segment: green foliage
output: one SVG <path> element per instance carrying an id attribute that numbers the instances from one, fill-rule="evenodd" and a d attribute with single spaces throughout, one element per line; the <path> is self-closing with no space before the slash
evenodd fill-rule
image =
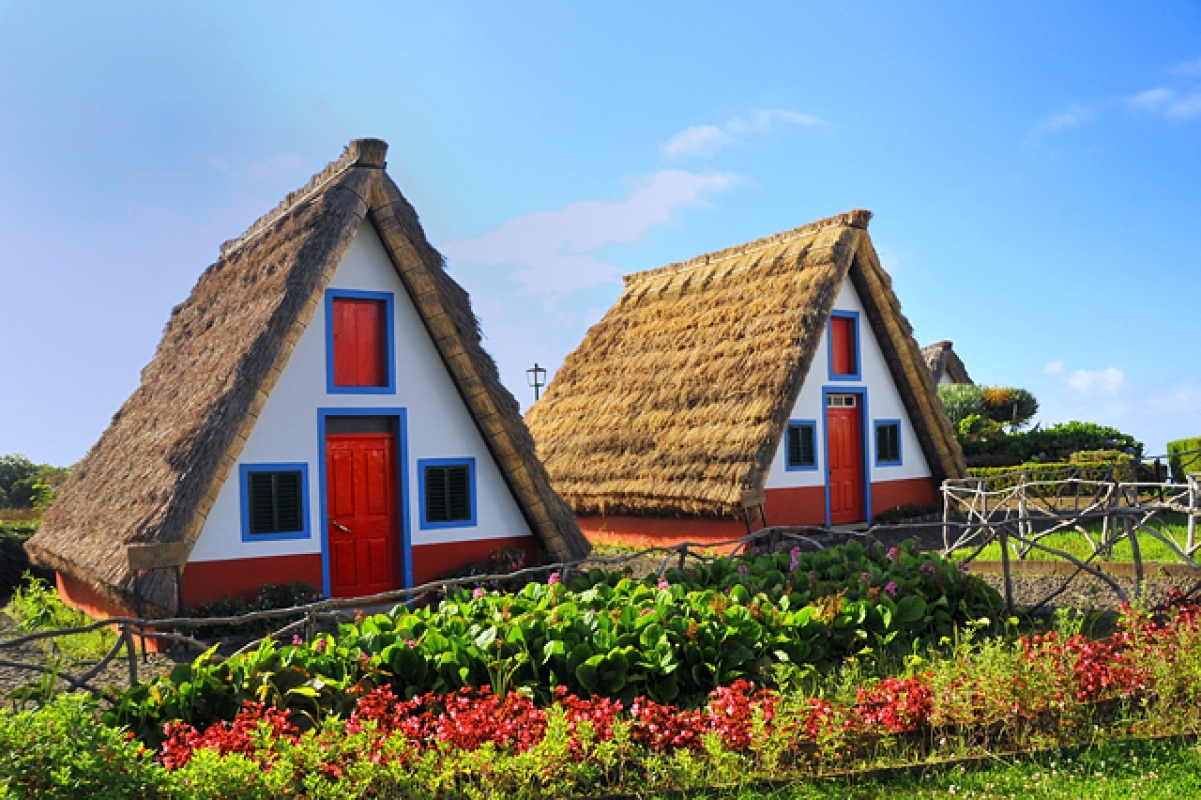
<path id="1" fill-rule="evenodd" d="M 713 688 L 744 678 L 774 686 L 777 664 L 807 665 L 830 671 L 852 654 L 903 655 L 920 641 L 936 642 L 970 619 L 996 616 L 1002 604 L 997 592 L 953 563 L 906 546 L 892 549 L 851 543 L 814 553 L 751 554 L 735 559 L 719 558 L 689 570 L 669 569 L 661 586 L 654 577 L 639 581 L 597 569 L 563 583 L 529 584 L 516 593 L 459 592 L 437 606 L 412 609 L 404 606 L 342 626 L 338 636 L 320 635 L 315 642 L 278 646 L 268 641 L 256 652 L 213 665 L 210 654 L 152 684 L 136 687 L 118 700 L 108 719 L 151 736 L 164 720 L 181 719 L 195 724 L 230 718 L 246 699 L 267 702 L 313 719 L 350 709 L 351 693 L 388 683 L 403 697 L 489 685 L 494 690 L 518 689 L 546 700 L 559 685 L 583 697 L 598 695 L 628 700 L 640 695 L 684 705 L 700 703 Z"/>
<path id="2" fill-rule="evenodd" d="M 1172 479 L 1177 482 L 1184 482 L 1188 473 L 1193 472 L 1201 472 L 1201 437 L 1194 437 L 1167 442 L 1167 448 L 1171 470 Z"/>
<path id="3" fill-rule="evenodd" d="M 18 631 L 25 633 L 65 629 L 85 626 L 93 622 L 90 617 L 65 605 L 54 588 L 46 581 L 27 572 L 21 585 L 17 587 L 3 612 L 16 621 Z M 105 627 L 86 633 L 60 637 L 56 641 L 57 647 L 70 658 L 95 660 L 103 657 L 118 640 L 111 628 Z M 45 640 L 45 647 L 50 648 L 49 640 Z"/>
<path id="4" fill-rule="evenodd" d="M 975 416 L 982 419 L 988 417 L 988 411 L 982 396 L 982 387 L 971 384 L 954 384 L 937 386 L 938 395 L 954 428 L 958 429 L 962 421 L 970 416 Z"/>
<path id="5" fill-rule="evenodd" d="M 1113 462 L 1077 462 L 1028 463 L 1019 466 L 985 467 L 969 467 L 967 471 L 970 477 L 990 478 L 987 490 L 996 491 L 1015 486 L 1021 483 L 1031 483 L 1061 481 L 1075 476 L 1085 481 L 1130 481 L 1135 479 L 1128 456 L 1121 460 Z M 1041 487 L 1033 486 L 1028 489 L 1031 496 L 1041 496 Z M 1053 497 L 1062 487 L 1047 487 L 1047 492 Z"/>
<path id="6" fill-rule="evenodd" d="M 1035 459 L 1046 461 L 1067 458 L 1071 453 L 1083 450 L 1124 449 L 1132 447 L 1141 453 L 1142 443 L 1114 428 L 1091 423 L 1072 421 L 1043 429 L 1014 433 L 1000 437 L 976 441 L 960 439 L 965 456 L 988 454 L 1013 456 L 1024 461 Z"/>
<path id="7" fill-rule="evenodd" d="M 988 418 L 1013 430 L 1021 429 L 1038 412 L 1038 402 L 1028 390 L 1021 388 L 989 386 L 982 388 L 981 397 L 987 411 Z"/>
<path id="8" fill-rule="evenodd" d="M 35 464 L 21 454 L 0 455 L 0 508 L 30 508 L 45 509 L 52 501 L 57 487 L 69 474 L 71 468 L 59 468 L 43 464 Z"/>
<path id="9" fill-rule="evenodd" d="M 23 545 L 37 529 L 40 523 L 36 521 L 27 522 L 8 522 L 0 523 L 0 601 L 10 597 L 26 572 L 30 572 L 36 577 L 49 580 L 53 577 L 53 572 L 37 568 L 32 568 Z"/>
<path id="10" fill-rule="evenodd" d="M 166 771 L 157 765 L 141 742 L 127 739 L 122 731 L 97 723 L 95 701 L 84 695 L 65 695 L 30 712 L 0 711 L 0 791 L 8 790 L 3 796 L 64 800 L 155 797 L 169 780 Z"/>

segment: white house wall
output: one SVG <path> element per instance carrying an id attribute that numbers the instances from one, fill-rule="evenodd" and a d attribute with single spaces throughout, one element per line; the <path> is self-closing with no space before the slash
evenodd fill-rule
<path id="1" fill-rule="evenodd" d="M 528 536 L 532 534 L 458 392 L 372 225 L 366 221 L 355 235 L 328 288 L 393 293 L 395 314 L 393 354 L 396 360 L 396 394 L 331 394 L 327 392 L 326 316 L 323 302 L 301 337 L 275 388 L 270 394 L 238 460 L 238 464 L 307 462 L 310 538 L 251 542 L 242 540 L 239 471 L 235 466 L 216 500 L 190 558 L 193 562 L 320 553 L 322 544 L 320 512 L 320 464 L 323 447 L 318 435 L 318 409 L 406 409 L 405 453 L 407 481 L 403 489 L 410 501 L 399 508 L 412 545 L 439 544 L 494 538 Z M 477 519 L 475 526 L 422 530 L 419 526 L 417 459 L 474 457 Z"/>
<path id="2" fill-rule="evenodd" d="M 844 280 L 834 307 L 835 311 L 859 312 L 860 381 L 829 380 L 828 326 L 823 332 L 811 366 L 789 419 L 815 421 L 817 470 L 786 470 L 786 436 L 772 461 L 765 488 L 772 489 L 823 486 L 825 482 L 825 409 L 823 399 L 823 388 L 842 389 L 866 388 L 867 394 L 867 448 L 866 479 L 872 483 L 930 476 L 930 471 L 903 403 L 857 294 L 848 278 Z M 902 464 L 897 466 L 876 466 L 875 461 L 874 420 L 900 420 Z"/>

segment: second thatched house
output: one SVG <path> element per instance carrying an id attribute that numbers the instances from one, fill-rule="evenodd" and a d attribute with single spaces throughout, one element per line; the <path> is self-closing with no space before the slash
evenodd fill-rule
<path id="1" fill-rule="evenodd" d="M 921 352 L 936 386 L 974 383 L 968 374 L 964 363 L 954 351 L 952 342 L 948 340 L 943 340 L 922 348 Z"/>
<path id="2" fill-rule="evenodd" d="M 921 355 L 867 232 L 870 211 L 857 210 L 723 251 L 626 277 L 623 296 L 568 358 L 526 420 L 555 488 L 575 509 L 581 528 L 590 538 L 645 542 L 730 538 L 744 534 L 742 506 L 760 497 L 771 525 L 833 525 L 866 523 L 884 509 L 937 501 L 941 479 L 964 475 L 964 461 Z"/>
<path id="3" fill-rule="evenodd" d="M 187 301 L 173 311 L 154 359 L 143 371 L 140 385 L 69 479 L 26 549 L 36 564 L 57 570 L 61 595 L 72 604 L 100 615 L 139 607 L 160 615 L 207 599 L 252 594 L 263 584 L 304 581 L 333 596 L 360 596 L 422 583 L 485 557 L 504 545 L 565 560 L 585 556 L 589 547 L 535 455 L 533 441 L 481 340 L 467 295 L 445 272 L 441 256 L 428 244 L 414 211 L 384 170 L 386 145 L 379 140 L 361 140 L 222 251 L 219 259 L 203 273 Z"/>

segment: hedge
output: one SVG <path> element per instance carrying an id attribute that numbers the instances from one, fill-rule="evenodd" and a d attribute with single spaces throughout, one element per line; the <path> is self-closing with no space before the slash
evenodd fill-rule
<path id="1" fill-rule="evenodd" d="M 988 490 L 995 491 L 1016 486 L 1024 480 L 1027 483 L 1036 482 L 1059 481 L 1075 477 L 1085 481 L 1107 481 L 1112 480 L 1116 471 L 1120 480 L 1127 481 L 1132 479 L 1129 462 L 1109 463 L 1100 462 L 1086 463 L 1053 462 L 1025 464 L 1019 467 L 1006 466 L 998 467 L 971 467 L 967 470 L 969 477 L 989 479 Z"/>
<path id="2" fill-rule="evenodd" d="M 1184 482 L 1189 472 L 1201 472 L 1201 437 L 1194 437 L 1167 442 L 1167 447 L 1172 477 L 1175 482 Z"/>
<path id="3" fill-rule="evenodd" d="M 22 575 L 27 571 L 31 571 L 38 577 L 48 580 L 53 580 L 54 572 L 32 567 L 23 546 L 25 541 L 31 537 L 38 527 L 39 522 L 0 522 L 0 601 L 7 600 L 21 580 Z"/>
<path id="4" fill-rule="evenodd" d="M 1037 458 L 1057 460 L 1068 457 L 1071 453 L 1083 450 L 1124 449 L 1131 447 L 1141 453 L 1143 445 L 1131 436 L 1113 428 L 1092 423 L 1074 421 L 1055 425 L 1045 428 L 974 441 L 959 440 L 965 456 L 989 454 L 1015 456 L 1027 462 Z"/>

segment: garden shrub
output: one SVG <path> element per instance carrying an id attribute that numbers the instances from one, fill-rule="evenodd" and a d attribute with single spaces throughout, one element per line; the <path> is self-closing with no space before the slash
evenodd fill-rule
<path id="1" fill-rule="evenodd" d="M 1179 483 L 1185 482 L 1189 472 L 1201 472 L 1201 437 L 1194 437 L 1167 442 L 1167 448 L 1171 470 L 1172 480 Z"/>
<path id="2" fill-rule="evenodd" d="M 1075 477 L 1085 481 L 1101 482 L 1115 480 L 1130 481 L 1135 478 L 1129 457 L 1117 462 L 1095 462 L 1075 463 L 1063 462 L 1041 463 L 1028 463 L 1017 466 L 985 467 L 968 467 L 968 477 L 989 478 L 988 488 L 991 492 L 1012 487 L 1023 483 L 1060 481 Z M 1054 496 L 1057 489 L 1053 485 L 1044 489 Z M 1037 494 L 1043 490 L 1033 486 L 1030 491 Z"/>
<path id="3" fill-rule="evenodd" d="M 1116 429 L 1092 423 L 1073 421 L 1040 429 L 1014 433 L 985 440 L 974 441 L 961 439 L 960 443 L 965 456 L 988 454 L 1015 456 L 1023 461 L 1040 460 L 1058 460 L 1066 458 L 1073 452 L 1084 450 L 1116 449 L 1124 451 L 1130 447 L 1141 453 L 1142 443 Z"/>
<path id="4" fill-rule="evenodd" d="M 983 399 L 982 387 L 971 384 L 938 385 L 937 392 L 953 428 L 958 429 L 961 421 L 970 416 L 987 417 L 988 411 Z"/>
<path id="5" fill-rule="evenodd" d="M 259 611 L 283 609 L 314 603 L 323 598 L 322 593 L 311 584 L 296 581 L 291 583 L 263 584 L 250 599 L 226 595 L 217 600 L 205 601 L 187 610 L 187 616 L 198 618 L 215 618 L 240 616 Z M 237 625 L 202 626 L 194 629 L 194 635 L 204 637 L 260 635 L 283 626 L 301 617 L 291 616 Z"/>
<path id="6" fill-rule="evenodd" d="M 14 591 L 3 612 L 15 621 L 18 632 L 27 633 L 82 627 L 91 624 L 94 620 L 82 612 L 64 605 L 55 588 L 45 580 L 27 572 L 21 584 Z M 54 645 L 70 658 L 78 660 L 96 660 L 101 658 L 117 643 L 117 634 L 108 626 L 84 633 L 59 637 L 54 641 Z M 45 649 L 50 650 L 52 640 L 46 639 L 41 642 Z"/>

